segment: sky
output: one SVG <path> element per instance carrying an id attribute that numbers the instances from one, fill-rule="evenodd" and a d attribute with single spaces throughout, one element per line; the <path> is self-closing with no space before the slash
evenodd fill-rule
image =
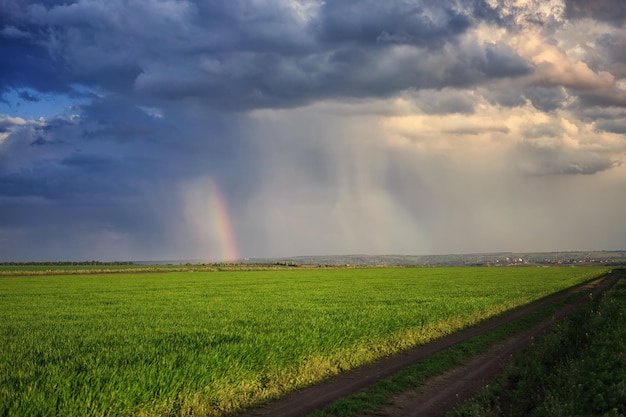
<path id="1" fill-rule="evenodd" d="M 305 255 L 380 254 L 416 255 L 508 251 L 512 252 L 626 249 L 626 0 L 96 0 L 0 0 L 0 261 L 197 259 L 210 261 Z"/>

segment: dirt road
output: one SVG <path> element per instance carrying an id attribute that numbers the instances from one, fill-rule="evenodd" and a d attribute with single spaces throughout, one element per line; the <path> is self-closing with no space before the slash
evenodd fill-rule
<path id="1" fill-rule="evenodd" d="M 533 338 L 573 311 L 582 303 L 588 300 L 590 295 L 594 295 L 606 290 L 615 283 L 616 279 L 612 274 L 586 284 L 547 298 L 475 327 L 469 328 L 395 356 L 340 374 L 322 383 L 302 389 L 274 402 L 238 415 L 238 417 L 303 417 L 340 399 L 355 393 L 372 384 L 443 350 L 477 336 L 482 335 L 551 304 L 565 299 L 573 295 L 579 294 L 580 298 L 562 309 L 545 321 L 538 324 L 530 330 L 506 340 L 496 346 L 489 352 L 474 359 L 469 363 L 426 382 L 421 389 L 395 398 L 393 405 L 386 410 L 387 414 L 395 417 L 422 416 L 439 416 L 452 409 L 481 388 L 504 367 L 512 353 L 521 350 L 529 344 Z"/>

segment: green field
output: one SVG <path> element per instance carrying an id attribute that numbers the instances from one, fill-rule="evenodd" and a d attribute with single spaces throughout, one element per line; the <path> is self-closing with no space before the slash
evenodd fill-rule
<path id="1" fill-rule="evenodd" d="M 220 415 L 270 398 L 336 373 L 441 336 L 514 307 L 603 274 L 604 268 L 373 268 L 363 269 L 293 270 L 133 274 L 0 277 L 0 415 Z"/>

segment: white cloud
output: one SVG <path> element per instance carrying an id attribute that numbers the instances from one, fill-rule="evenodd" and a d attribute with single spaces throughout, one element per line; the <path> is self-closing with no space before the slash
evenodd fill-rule
<path id="1" fill-rule="evenodd" d="M 20 117 L 13 117 L 6 115 L 0 115 L 0 146 L 7 137 L 18 129 L 22 127 L 31 126 L 43 126 L 45 123 L 45 119 L 41 118 L 38 120 L 27 120 Z"/>

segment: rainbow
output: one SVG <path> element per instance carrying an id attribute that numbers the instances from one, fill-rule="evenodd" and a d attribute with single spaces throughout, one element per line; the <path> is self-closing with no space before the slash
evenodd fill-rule
<path id="1" fill-rule="evenodd" d="M 214 180 L 210 179 L 207 181 L 208 193 L 208 205 L 209 217 L 211 226 L 210 229 L 215 243 L 218 248 L 217 254 L 219 259 L 230 262 L 235 261 L 239 259 L 237 248 L 229 214 L 227 203 Z"/>

